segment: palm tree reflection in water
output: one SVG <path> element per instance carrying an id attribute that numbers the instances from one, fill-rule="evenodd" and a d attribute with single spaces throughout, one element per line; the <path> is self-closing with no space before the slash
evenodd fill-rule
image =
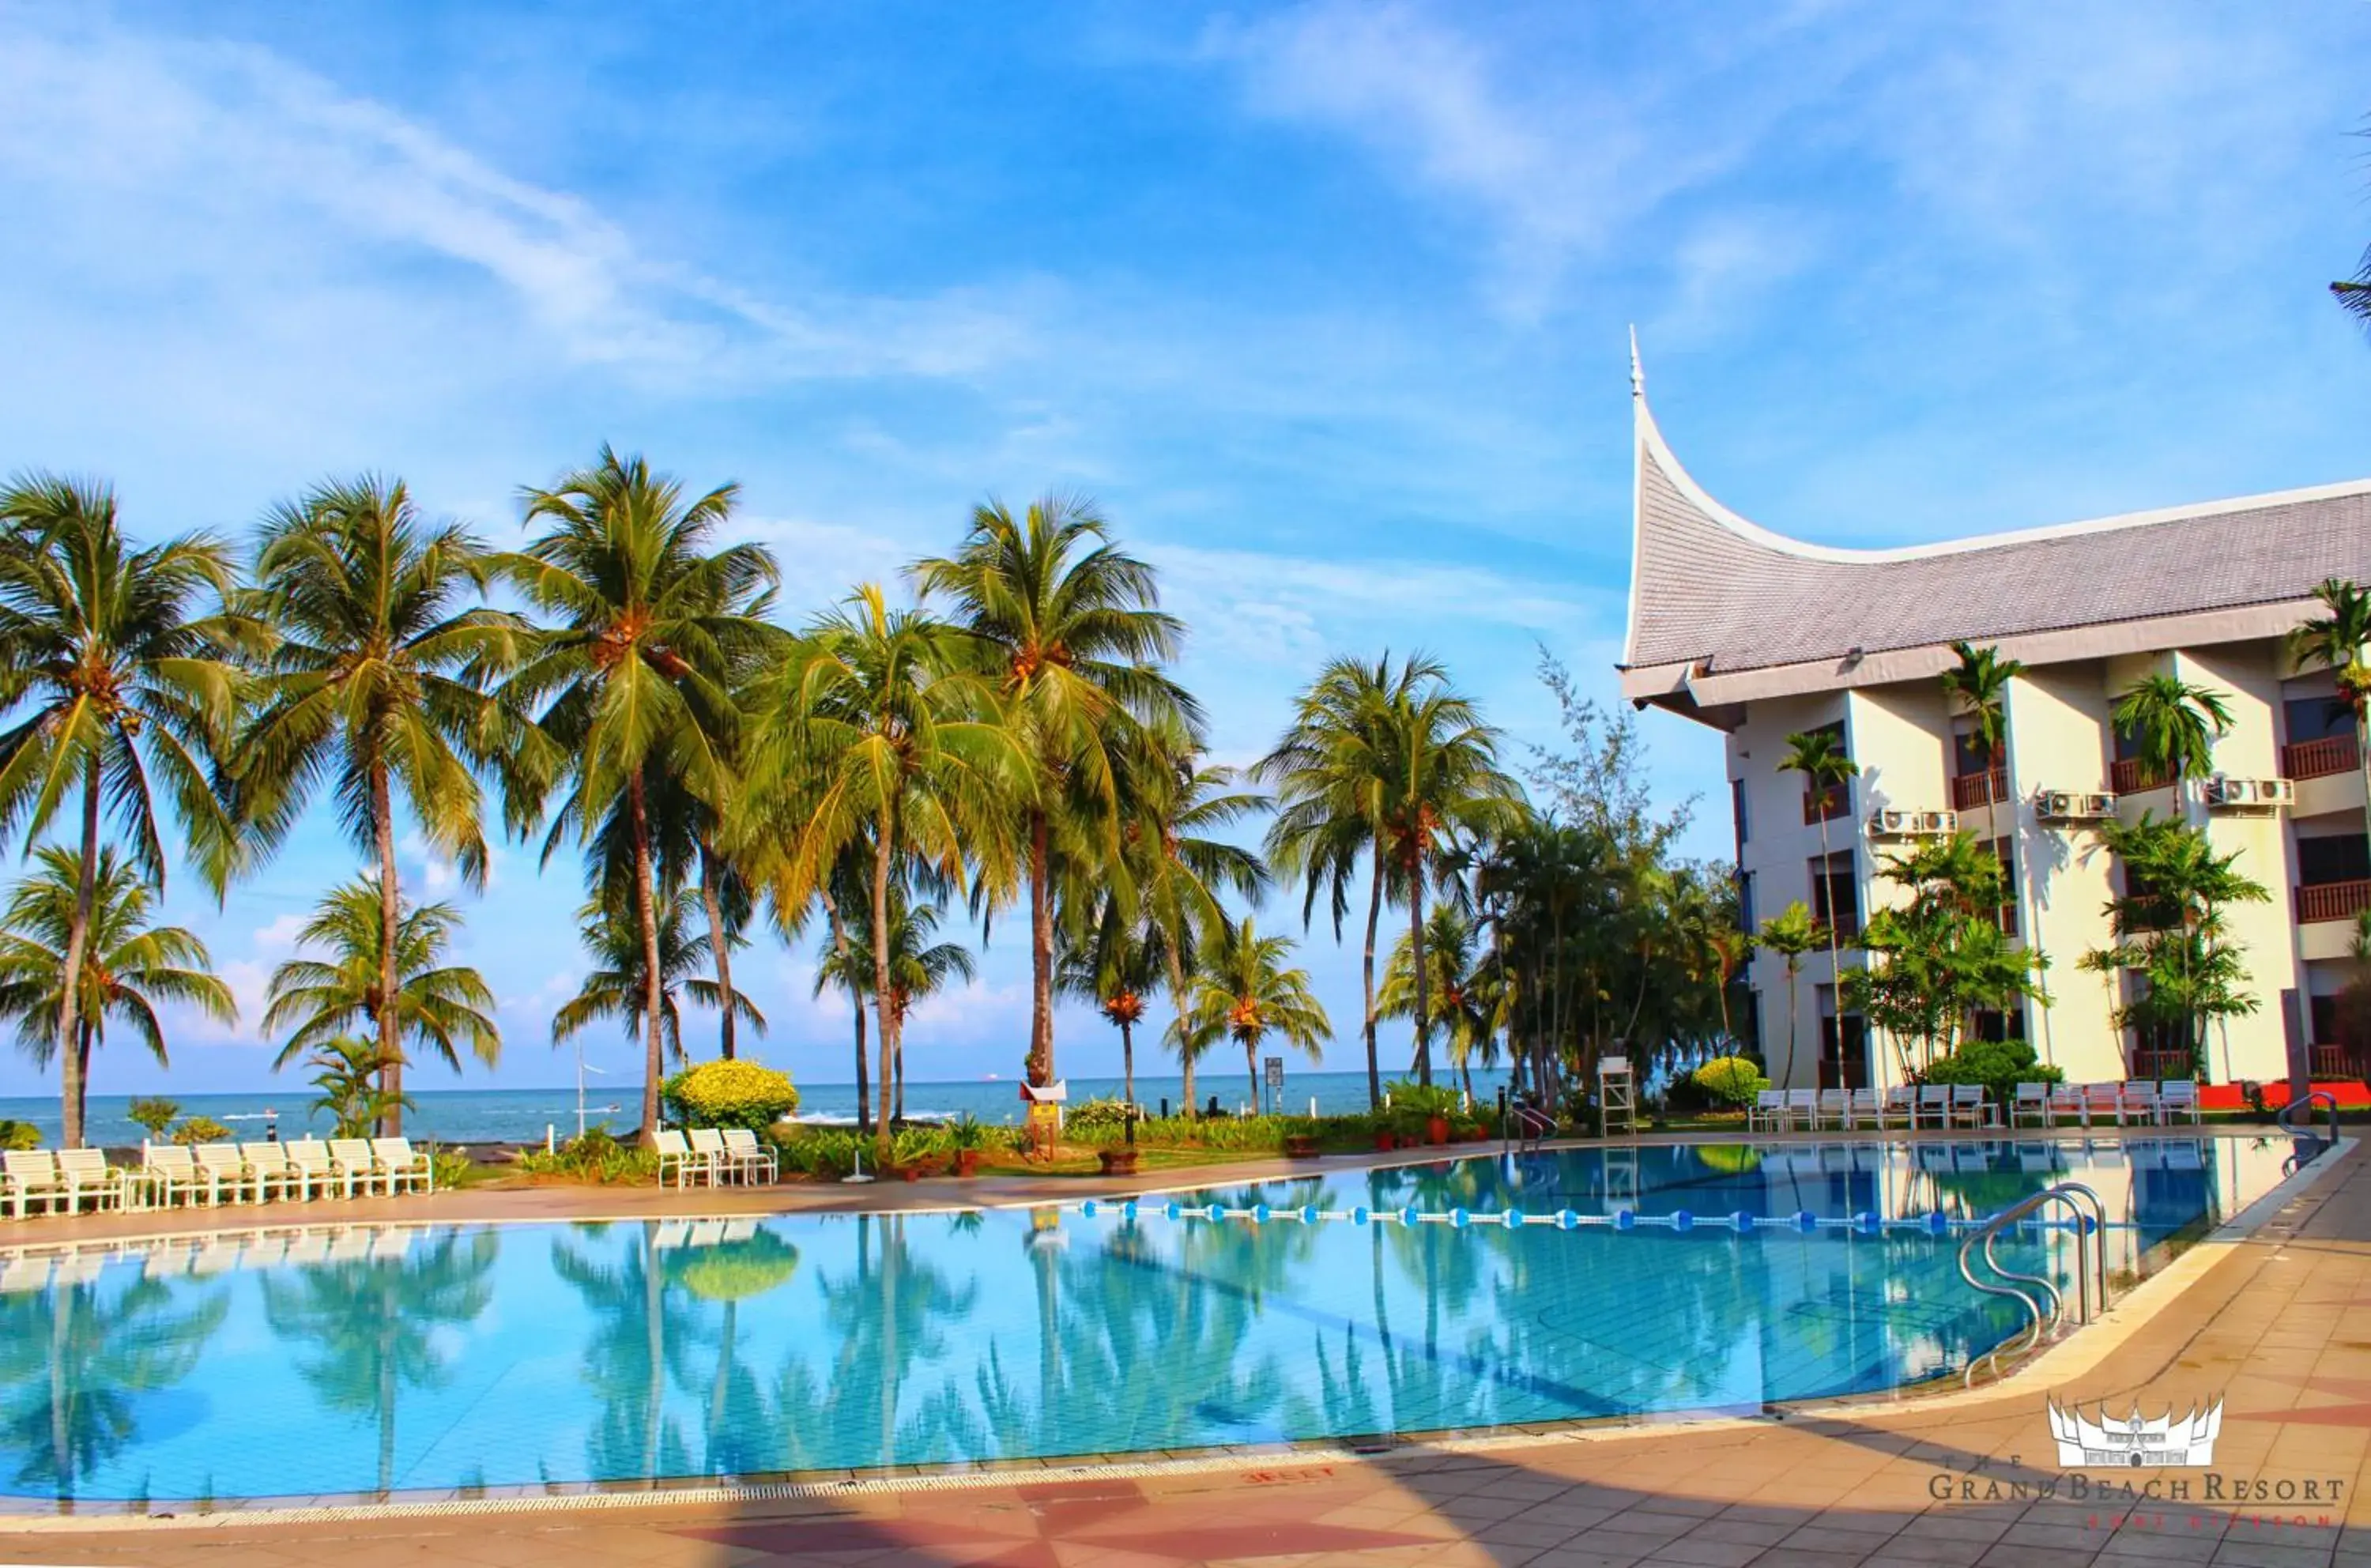
<path id="1" fill-rule="evenodd" d="M 18 1457 L 12 1482 L 23 1493 L 75 1499 L 86 1479 L 110 1465 L 141 1439 L 136 1411 L 140 1398 L 175 1387 L 191 1374 L 227 1312 L 226 1294 L 219 1286 L 190 1298 L 160 1281 L 141 1276 L 119 1287 L 102 1280 L 58 1284 L 47 1292 L 0 1297 L 0 1448 Z"/>

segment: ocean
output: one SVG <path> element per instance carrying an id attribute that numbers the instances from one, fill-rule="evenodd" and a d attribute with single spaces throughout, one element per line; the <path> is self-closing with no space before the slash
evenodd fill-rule
<path id="1" fill-rule="evenodd" d="M 573 1087 L 541 1089 L 420 1090 L 412 1094 L 416 1108 L 404 1118 L 407 1136 L 447 1143 L 541 1143 L 549 1127 L 563 1139 L 577 1129 L 577 1102 Z M 282 1138 L 329 1134 L 330 1120 L 309 1111 L 302 1090 L 285 1092 L 172 1094 L 183 1116 L 205 1115 L 230 1127 L 237 1137 L 260 1139 L 273 1126 Z M 907 1083 L 907 1113 L 913 1119 L 949 1119 L 965 1114 L 990 1124 L 1020 1121 L 1018 1089 L 1012 1079 Z M 1292 1071 L 1288 1065 L 1282 1092 L 1284 1108 L 1291 1113 L 1341 1113 L 1366 1109 L 1367 1089 L 1364 1072 Z M 87 1141 L 108 1147 L 136 1146 L 146 1135 L 126 1114 L 133 1096 L 93 1095 L 88 1101 Z M 586 1124 L 622 1134 L 639 1121 L 639 1087 L 605 1083 L 588 1091 Z M 801 1084 L 800 1120 L 827 1124 L 848 1124 L 855 1118 L 853 1084 Z M 0 1118 L 32 1123 L 53 1147 L 61 1127 L 56 1097 L 0 1097 Z M 1197 1090 L 1206 1105 L 1215 1092 L 1223 1110 L 1238 1113 L 1248 1101 L 1249 1084 L 1240 1068 L 1233 1073 L 1197 1072 Z M 1151 1111 L 1182 1109 L 1182 1081 L 1176 1075 L 1138 1075 L 1137 1098 Z M 1096 1077 L 1068 1079 L 1071 1102 L 1120 1094 L 1120 1078 Z M 1475 1073 L 1476 1095 L 1491 1100 L 1507 1077 L 1502 1069 Z"/>

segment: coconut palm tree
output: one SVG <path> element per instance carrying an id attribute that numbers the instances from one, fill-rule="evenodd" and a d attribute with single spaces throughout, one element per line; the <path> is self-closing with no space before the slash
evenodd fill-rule
<path id="1" fill-rule="evenodd" d="M 1520 820 L 1521 787 L 1496 766 L 1497 732 L 1481 721 L 1477 706 L 1451 687 L 1444 678 L 1411 690 L 1392 705 L 1388 733 L 1394 745 L 1385 824 L 1386 841 L 1407 900 L 1414 979 L 1415 1061 L 1419 1084 L 1431 1083 L 1429 978 L 1426 957 L 1425 903 L 1428 883 L 1452 882 L 1465 848 Z"/>
<path id="2" fill-rule="evenodd" d="M 2365 838 L 2371 838 L 2371 593 L 2358 584 L 2332 577 L 2314 590 L 2326 613 L 2301 625 L 2289 635 L 2288 650 L 2293 670 L 2318 662 L 2333 671 L 2340 701 L 2353 716 L 2358 770 L 2365 782 Z"/>
<path id="3" fill-rule="evenodd" d="M 1478 927 L 1453 905 L 1444 903 L 1428 916 L 1423 961 L 1430 972 L 1426 984 L 1434 1020 L 1445 1025 L 1452 1062 L 1462 1073 L 1468 1096 L 1473 1093 L 1472 1063 L 1477 1055 L 1486 1066 L 1494 1066 L 1498 1057 L 1497 1021 L 1490 1001 L 1489 956 L 1481 950 Z M 1413 1017 L 1416 1006 L 1415 945 L 1405 934 L 1395 942 L 1377 997 L 1380 1014 L 1391 1018 Z"/>
<path id="4" fill-rule="evenodd" d="M 378 1022 L 392 1016 L 397 1025 L 395 1050 L 425 1049 L 459 1073 L 463 1050 L 491 1068 L 500 1059 L 501 1041 L 493 995 L 476 969 L 445 963 L 461 922 L 457 910 L 446 904 L 414 905 L 399 897 L 395 951 L 384 950 L 383 890 L 367 874 L 330 890 L 298 933 L 298 942 L 327 956 L 296 956 L 276 966 L 269 980 L 262 1027 L 266 1034 L 289 1033 L 273 1064 L 275 1071 L 325 1043 L 365 1027 L 376 1032 Z M 400 1076 L 388 1074 L 380 1088 L 399 1094 Z M 385 1067 L 385 1043 L 377 1043 L 373 1056 Z M 381 989 L 391 974 L 396 986 L 391 998 Z"/>
<path id="5" fill-rule="evenodd" d="M 1785 1067 L 1777 1081 L 1783 1087 L 1790 1087 L 1798 1043 L 1798 982 L 1803 955 L 1817 950 L 1825 937 L 1806 904 L 1797 899 L 1764 923 L 1755 940 L 1758 947 L 1781 956 L 1787 990 L 1787 1051 Z"/>
<path id="6" fill-rule="evenodd" d="M 1229 1036 L 1244 1048 L 1252 1102 L 1260 1103 L 1259 1047 L 1272 1032 L 1318 1061 L 1331 1028 L 1324 1009 L 1312 992 L 1305 970 L 1286 967 L 1294 944 L 1288 936 L 1257 936 L 1251 915 L 1227 925 L 1197 983 L 1193 1004 L 1181 1035 Z"/>
<path id="7" fill-rule="evenodd" d="M 0 915 L 0 1017 L 17 1020 L 19 1043 L 39 1060 L 56 1049 L 55 1021 L 62 1012 L 62 980 L 68 973 L 79 974 L 73 1080 L 87 1092 L 90 1055 L 111 1020 L 131 1031 L 162 1066 L 168 1063 L 167 1039 L 155 1008 L 160 1001 L 188 1007 L 226 1024 L 237 1021 L 237 1006 L 228 986 L 212 973 L 206 944 L 185 928 L 146 924 L 154 905 L 154 891 L 110 846 L 101 849 L 85 931 L 87 951 L 79 966 L 67 963 L 84 879 L 77 851 L 48 845 L 35 851 L 36 870 L 17 886 Z"/>
<path id="8" fill-rule="evenodd" d="M 2231 729 L 2232 718 L 2223 692 L 2182 681 L 2174 674 L 2155 673 L 2142 677 L 2117 698 L 2111 716 L 2117 732 L 2137 742 L 2139 757 L 2152 778 L 2168 781 L 2187 781 L 2205 777 L 2213 770 L 2213 742 Z"/>
<path id="9" fill-rule="evenodd" d="M 1996 801 L 1988 775 L 2000 761 L 2006 737 L 2005 698 L 2011 681 L 2026 673 L 2021 661 L 2002 658 L 1996 647 L 1977 647 L 1962 640 L 1950 644 L 1958 663 L 1944 672 L 1940 680 L 1948 703 L 1955 704 L 1972 719 L 1971 745 L 1987 777 L 1985 791 L 1987 839 Z"/>
<path id="10" fill-rule="evenodd" d="M 1106 864 L 1120 860 L 1121 796 L 1116 751 L 1132 723 L 1164 722 L 1199 732 L 1199 707 L 1158 667 L 1177 656 L 1184 640 L 1184 623 L 1161 609 L 1154 569 L 1110 543 L 1107 525 L 1090 501 L 1050 495 L 1032 503 L 1019 520 L 995 500 L 976 508 L 969 530 L 953 557 L 919 559 L 908 571 L 925 598 L 943 597 L 977 646 L 981 666 L 992 678 L 1012 736 L 1033 766 L 1027 789 L 1014 793 L 1026 856 L 1033 987 L 1032 1034 L 1027 1065 L 1030 1084 L 1054 1081 L 1056 839 L 1067 832 L 1081 836 Z"/>
<path id="11" fill-rule="evenodd" d="M 960 943 L 932 941 L 944 913 L 936 902 L 915 902 L 902 885 L 893 881 L 888 950 L 891 982 L 887 1010 L 897 1027 L 898 1045 L 890 1063 L 889 1098 L 891 1121 L 904 1121 L 902 1043 L 904 1025 L 913 1003 L 941 991 L 954 981 L 971 982 L 977 971 L 972 953 Z M 819 968 L 815 988 L 818 996 L 827 985 L 835 985 L 861 997 L 871 994 L 872 981 L 869 912 L 858 905 L 858 925 L 846 955 L 835 950 Z"/>
<path id="12" fill-rule="evenodd" d="M 967 867 L 992 870 L 1007 863 L 1012 802 L 1029 790 L 1031 759 L 1002 720 L 992 683 L 964 666 L 958 630 L 921 611 L 890 610 L 879 587 L 866 584 L 841 607 L 811 625 L 783 665 L 759 682 L 751 698 L 758 716 L 750 751 L 752 787 L 760 799 L 795 797 L 806 812 L 773 870 L 776 906 L 796 908 L 827 889 L 851 848 L 870 847 L 866 892 L 878 1039 L 876 1153 L 885 1163 L 890 1158 L 891 1077 L 899 1043 L 891 950 L 893 872 L 934 876 L 962 886 Z M 974 881 L 992 896 L 997 884 Z"/>
<path id="13" fill-rule="evenodd" d="M 697 895 L 685 888 L 665 899 L 659 909 L 658 974 L 647 975 L 643 968 L 649 951 L 632 909 L 619 900 L 596 898 L 580 908 L 580 940 L 596 965 L 580 985 L 579 992 L 555 1013 L 550 1026 L 555 1045 L 604 1018 L 624 1022 L 629 1038 L 662 1036 L 676 1059 L 683 1057 L 679 996 L 721 1012 L 728 1005 L 762 1037 L 767 1020 L 745 994 L 722 994 L 713 980 L 699 977 L 708 961 L 707 936 L 692 934 L 700 912 Z M 645 1011 L 654 997 L 659 1009 L 654 1027 Z"/>
<path id="14" fill-rule="evenodd" d="M 1777 765 L 1779 770 L 1803 774 L 1808 792 L 1821 802 L 1819 823 L 1822 849 L 1822 892 L 1831 894 L 1824 927 L 1831 963 L 1831 979 L 1841 1005 L 1843 978 L 1831 878 L 1828 801 L 1838 791 L 1849 790 L 1849 780 L 1859 774 L 1858 765 L 1846 754 L 1839 729 L 1826 728 L 1790 734 L 1787 739 L 1787 750 Z M 1838 1028 L 1841 1044 L 1842 1017 L 1838 1017 Z"/>
<path id="15" fill-rule="evenodd" d="M 1362 857 L 1369 867 L 1369 894 L 1362 963 L 1363 1030 L 1371 1108 L 1382 1103 L 1378 1046 L 1375 968 L 1378 928 L 1392 864 L 1384 850 L 1396 749 L 1391 734 L 1392 716 L 1420 686 L 1447 679 L 1445 665 L 1419 653 L 1404 659 L 1395 672 L 1388 651 L 1371 663 L 1347 658 L 1331 660 L 1296 700 L 1294 717 L 1275 747 L 1250 769 L 1252 778 L 1276 788 L 1276 814 L 1265 839 L 1265 854 L 1281 876 L 1302 883 L 1304 929 L 1312 919 L 1321 890 L 1326 894 L 1337 941 L 1349 904 L 1350 887 Z"/>
<path id="16" fill-rule="evenodd" d="M 369 946 L 383 966 L 372 988 L 380 1004 L 373 1019 L 391 1113 L 381 1132 L 400 1132 L 404 1025 L 397 1011 L 401 892 L 397 862 L 398 801 L 432 851 L 456 863 L 470 886 L 482 888 L 488 858 L 480 774 L 509 766 L 520 747 L 538 744 L 532 729 L 490 686 L 522 654 L 526 628 L 520 617 L 481 605 L 490 576 L 484 547 L 461 525 L 424 518 L 402 481 L 371 475 L 324 483 L 266 514 L 256 549 L 256 616 L 272 628 L 253 709 L 241 728 L 233 772 L 239 817 L 262 846 L 276 846 L 295 824 L 319 785 L 330 785 L 346 834 L 375 868 L 379 935 Z"/>
<path id="17" fill-rule="evenodd" d="M 643 1028 L 642 1136 L 655 1139 L 665 1052 L 660 894 L 653 870 L 647 771 L 657 764 L 697 798 L 715 805 L 732 795 L 731 749 L 720 742 L 738 728 L 732 681 L 779 646 L 779 634 L 762 621 L 778 575 L 771 555 L 754 544 L 710 548 L 732 511 L 738 489 L 729 484 L 690 499 L 677 481 L 605 446 L 593 467 L 564 475 L 551 488 L 526 491 L 527 521 L 549 525 L 523 552 L 496 558 L 495 567 L 549 623 L 506 687 L 506 699 L 533 709 L 559 774 L 545 768 L 518 780 L 523 805 L 538 808 L 546 790 L 563 777 L 571 789 L 561 823 L 589 841 L 612 806 L 623 803 L 630 910 L 643 952 L 632 969 L 647 990 L 632 1010 Z"/>
<path id="18" fill-rule="evenodd" d="M 1160 930 L 1144 921 L 1128 919 L 1124 899 L 1108 890 L 1098 902 L 1085 939 L 1063 940 L 1056 971 L 1061 992 L 1091 1002 L 1120 1033 L 1123 1049 L 1123 1100 L 1134 1106 L 1133 1033 L 1147 1011 L 1147 995 L 1162 983 L 1166 966 L 1166 941 Z M 1185 1092 L 1190 1109 L 1192 1091 L 1190 1083 Z"/>
<path id="19" fill-rule="evenodd" d="M 21 829 L 28 844 L 44 834 L 69 796 L 79 790 L 76 865 L 83 875 L 64 948 L 64 972 L 77 973 L 87 952 L 100 865 L 102 820 L 110 815 L 125 837 L 131 866 L 161 888 L 168 862 L 154 797 L 164 791 L 202 878 L 219 894 L 236 868 L 237 836 L 210 774 L 236 713 L 240 681 L 226 656 L 238 641 L 240 622 L 198 614 L 206 598 L 234 591 L 232 558 L 216 541 L 193 534 L 145 548 L 133 548 L 120 528 L 114 495 L 105 487 L 35 474 L 0 490 L 0 528 L 10 535 L 10 548 L 0 551 L 0 710 L 15 721 L 0 732 L 0 840 Z M 78 1019 L 83 987 L 60 986 L 55 1035 L 62 1064 L 63 1145 L 80 1147 L 84 1132 Z"/>

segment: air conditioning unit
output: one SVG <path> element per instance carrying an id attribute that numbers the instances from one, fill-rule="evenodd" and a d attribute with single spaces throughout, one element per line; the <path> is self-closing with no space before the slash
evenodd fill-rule
<path id="1" fill-rule="evenodd" d="M 2277 808 L 2294 806 L 2294 784 L 2287 778 L 2245 778 L 2216 775 L 2207 780 L 2206 796 L 2209 805 L 2228 808 Z"/>
<path id="2" fill-rule="evenodd" d="M 1917 811 L 1888 808 L 1873 813 L 1867 823 L 1868 835 L 1873 838 L 1899 838 L 1943 836 L 1957 831 L 1957 813 L 1950 811 Z"/>
<path id="3" fill-rule="evenodd" d="M 2075 822 L 2109 820 L 2116 815 L 2116 796 L 2111 793 L 2043 790 L 2037 794 L 2035 801 L 2038 814 L 2044 821 Z"/>

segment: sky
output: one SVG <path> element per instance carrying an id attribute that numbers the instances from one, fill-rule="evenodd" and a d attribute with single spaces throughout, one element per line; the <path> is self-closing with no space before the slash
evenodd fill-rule
<path id="1" fill-rule="evenodd" d="M 978 501 L 1091 493 L 1193 628 L 1181 675 L 1207 704 L 1219 760 L 1255 757 L 1326 655 L 1421 648 L 1441 655 L 1523 755 L 1556 733 L 1533 666 L 1543 648 L 1610 697 L 1628 575 L 1630 327 L 1665 434 L 1712 494 L 1776 531 L 1834 545 L 1905 544 L 2360 477 L 2371 348 L 2324 294 L 2371 240 L 2370 11 L 2351 3 L 2152 7 L 2036 0 L 1954 7 L 1830 3 L 1177 6 L 818 3 L 665 7 L 465 0 L 379 5 L 1 3 L 0 467 L 107 477 L 134 533 L 247 535 L 263 510 L 321 477 L 379 470 L 502 546 L 523 539 L 516 494 L 617 444 L 697 485 L 742 485 L 736 531 L 777 550 L 793 617 L 952 545 Z M 202 935 L 245 1009 L 236 1029 L 174 1015 L 169 1074 L 121 1039 L 101 1049 L 94 1092 L 262 1089 L 261 994 L 313 901 L 358 863 L 322 813 L 222 905 L 176 874 L 165 907 Z M 477 896 L 410 842 L 407 891 L 457 902 L 506 1035 L 497 1072 L 416 1072 L 416 1088 L 557 1084 L 573 1069 L 547 1024 L 579 980 L 577 864 L 511 845 Z M 1001 922 L 974 986 L 922 1003 L 908 1030 L 911 1077 L 1013 1076 L 1027 1039 L 1026 949 Z M 815 954 L 760 940 L 735 970 L 773 1026 L 755 1054 L 806 1081 L 846 1078 L 846 1009 L 810 996 Z M 1706 799 L 1688 847 L 1710 857 L 1727 841 L 1717 737 L 1654 712 L 1642 719 L 1662 800 Z M 1327 1065 L 1357 1065 L 1358 958 L 1321 924 L 1301 954 L 1341 1034 Z M 1072 1008 L 1057 1025 L 1067 1074 L 1116 1071 L 1116 1034 Z M 0 1095 L 50 1088 L 27 1059 L 0 1054 Z M 603 1031 L 589 1059 L 630 1081 L 637 1053 Z M 1297 899 L 1262 917 L 1298 931 Z"/>

